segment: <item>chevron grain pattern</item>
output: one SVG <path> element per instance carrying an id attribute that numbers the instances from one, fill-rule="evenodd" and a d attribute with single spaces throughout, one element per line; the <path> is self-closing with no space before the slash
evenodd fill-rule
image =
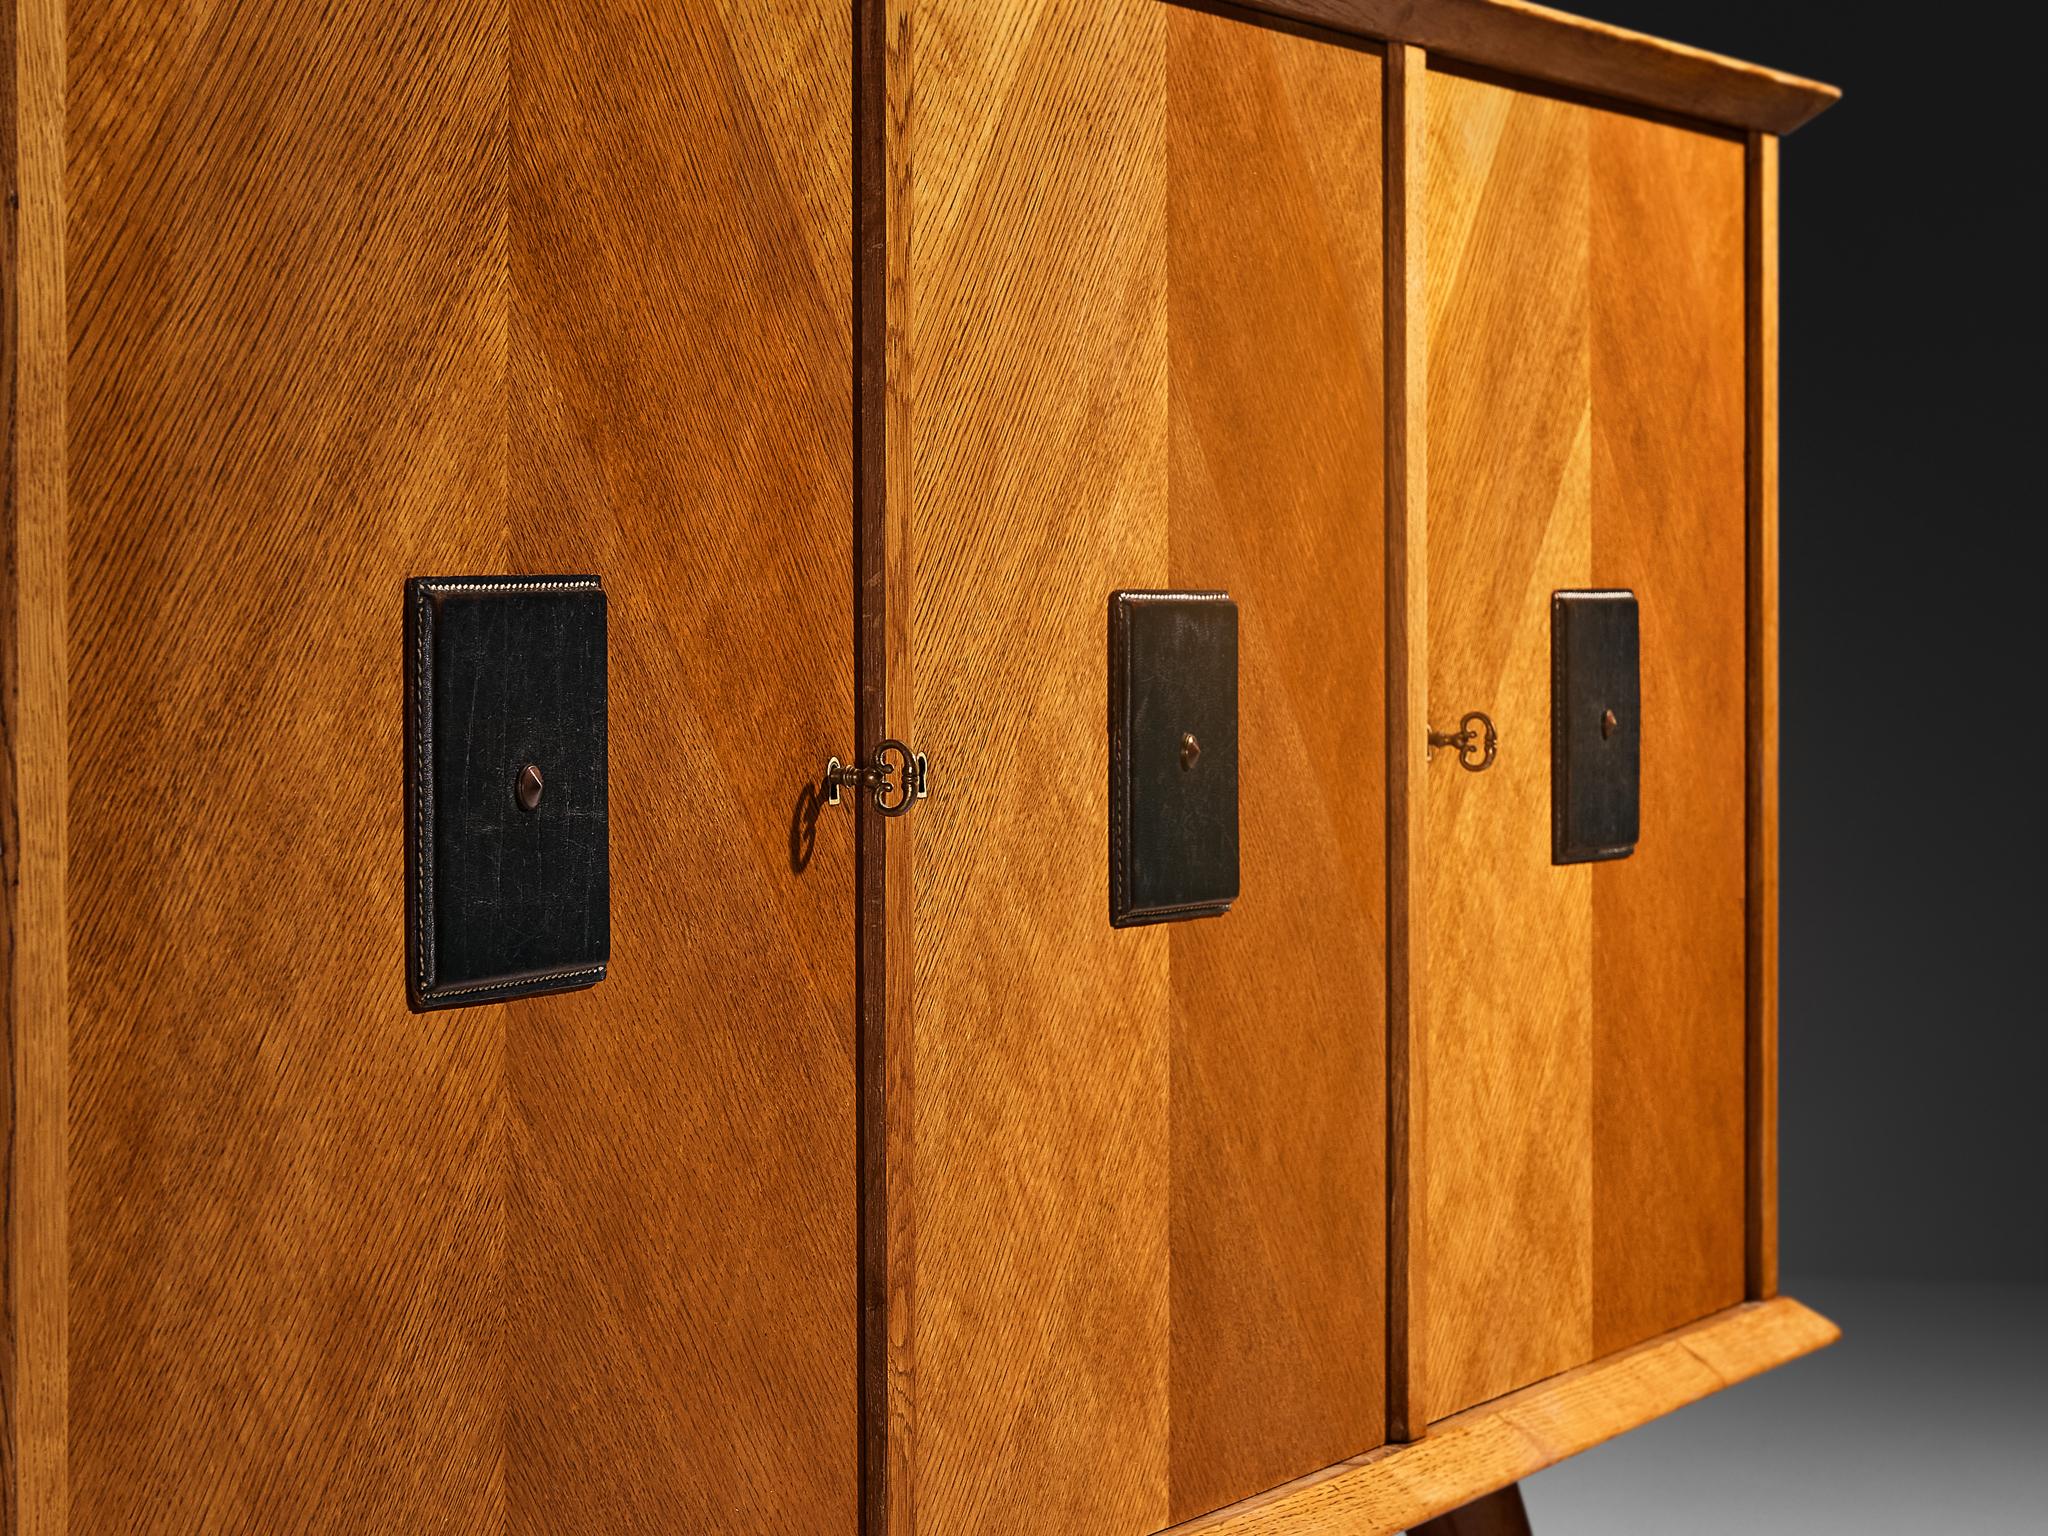
<path id="1" fill-rule="evenodd" d="M 799 875 L 789 796 L 847 739 L 851 691 L 849 20 L 842 5 L 742 6 L 274 0 L 237 6 L 73 0 L 69 49 L 71 1015 L 70 1182 L 34 1192 L 70 1217 L 70 1531 L 851 1531 L 856 1504 L 851 839 L 824 825 Z M 401 979 L 400 594 L 408 574 L 595 569 L 611 589 L 613 976 L 594 992 L 414 1017 Z"/>
<path id="2" fill-rule="evenodd" d="M 1381 297 L 1381 56 L 1328 40 L 1176 9 L 1167 36 L 1171 585 L 1228 588 L 1240 604 L 1241 900 L 1225 920 L 1172 926 L 1171 1515 L 1181 1520 L 1379 1443 L 1384 1438 L 1385 1092 L 1385 869 Z"/>
<path id="3" fill-rule="evenodd" d="M 1481 777 L 1438 763 L 1430 800 L 1428 1392 L 1434 1416 L 1492 1397 L 1734 1303 L 1744 1294 L 1744 598 L 1743 147 L 1739 141 L 1447 74 L 1431 75 L 1428 203 L 1431 704 L 1440 725 L 1471 708 L 1488 711 L 1502 731 L 1498 763 Z M 1621 862 L 1556 868 L 1549 861 L 1549 593 L 1584 585 L 1634 588 L 1643 609 L 1643 842 Z"/>
<path id="4" fill-rule="evenodd" d="M 1163 928 L 1112 931 L 1106 920 L 1106 596 L 1117 586 L 1164 586 L 1168 577 L 1165 44 L 1168 9 L 1149 0 L 1039 0 L 986 7 L 971 0 L 922 0 L 908 8 L 908 117 L 891 127 L 891 218 L 908 220 L 906 291 L 907 505 L 895 507 L 907 551 L 910 706 L 922 749 L 947 768 L 938 789 L 892 836 L 912 839 L 914 974 L 908 1024 L 892 1047 L 913 1051 L 913 1138 L 916 1268 L 909 1282 L 916 1398 L 908 1484 L 891 1492 L 917 1530 L 954 1536 L 1027 1530 L 1150 1533 L 1168 1522 L 1170 941 Z"/>
<path id="5" fill-rule="evenodd" d="M 912 1108 L 916 1252 L 909 1296 L 915 1378 L 908 1485 L 892 1495 L 921 1531 L 1144 1533 L 1379 1442 L 1383 1421 L 1383 899 L 1378 54 L 1152 1 L 984 5 L 928 0 L 908 10 L 908 117 L 891 142 L 909 232 L 905 324 L 909 666 L 919 743 L 950 770 L 913 821 Z M 1244 895 L 1220 922 L 1116 931 L 1106 923 L 1105 599 L 1115 587 L 1227 587 L 1241 602 Z"/>
<path id="6" fill-rule="evenodd" d="M 512 36 L 510 421 L 511 551 L 541 569 L 604 569 L 613 621 L 613 928 L 636 942 L 601 989 L 512 1009 L 505 1022 L 510 1119 L 507 1231 L 511 1315 L 526 1322 L 508 1359 L 507 1488 L 516 1523 L 536 1531 L 853 1531 L 857 1497 L 853 824 L 835 815 L 793 849 L 793 804 L 852 729 L 850 13 L 844 4 L 653 6 L 520 0 Z"/>

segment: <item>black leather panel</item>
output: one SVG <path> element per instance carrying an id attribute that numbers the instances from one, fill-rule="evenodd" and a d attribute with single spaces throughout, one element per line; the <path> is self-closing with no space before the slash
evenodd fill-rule
<path id="1" fill-rule="evenodd" d="M 1237 606 L 1225 593 L 1118 591 L 1110 598 L 1110 917 L 1116 927 L 1225 913 L 1239 891 Z"/>
<path id="2" fill-rule="evenodd" d="M 1640 696 L 1639 684 L 1639 607 L 1634 593 L 1624 590 L 1554 592 L 1552 724 L 1553 863 L 1564 864 L 1625 858 L 1635 850 L 1639 837 Z"/>
<path id="3" fill-rule="evenodd" d="M 464 1005 L 590 986 L 603 978 L 609 958 L 609 905 L 606 603 L 596 577 L 415 578 L 406 584 L 408 996 L 415 1010 Z M 529 809 L 521 804 L 519 777 L 529 763 L 539 770 L 539 793 Z"/>

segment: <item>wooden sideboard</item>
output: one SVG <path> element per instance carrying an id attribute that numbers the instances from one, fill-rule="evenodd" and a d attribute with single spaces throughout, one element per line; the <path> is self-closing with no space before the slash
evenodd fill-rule
<path id="1" fill-rule="evenodd" d="M 4 236 L 4 743 L 5 1290 L 0 1343 L 0 1531 L 431 1531 L 1302 1536 L 1403 1530 L 1835 1337 L 1776 1284 L 1776 218 L 1779 139 L 1834 100 L 1833 89 L 1507 0 L 790 0 L 726 3 L 19 0 L 0 22 Z M 407 996 L 406 580 L 455 573 L 597 573 L 609 608 L 610 973 L 588 990 L 417 1014 Z M 1235 601 L 1237 898 L 1223 916 L 1134 927 L 1111 922 L 1110 594 L 1223 590 Z M 1640 836 L 1628 857 L 1556 863 L 1553 593 L 1632 592 L 1640 631 Z M 828 759 L 865 764 L 888 737 L 927 759 L 927 793 L 899 817 L 827 788 Z M 1483 772 L 1427 741 L 1476 711 L 1498 732 Z"/>

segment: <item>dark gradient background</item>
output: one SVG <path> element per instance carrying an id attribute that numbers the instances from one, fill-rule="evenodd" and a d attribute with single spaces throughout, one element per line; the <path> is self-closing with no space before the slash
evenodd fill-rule
<path id="1" fill-rule="evenodd" d="M 1782 1247 L 1785 1287 L 1844 1325 L 1843 1343 L 1533 1479 L 1526 1493 L 1539 1536 L 1575 1532 L 2048 1532 L 2048 1048 L 2044 1048 L 2041 747 L 2042 433 L 2040 245 L 2027 231 L 2042 214 L 2041 107 L 2026 7 L 1914 8 L 1741 0 L 1564 0 L 1580 13 L 1832 82 L 1845 100 L 1785 142 L 1782 165 Z"/>

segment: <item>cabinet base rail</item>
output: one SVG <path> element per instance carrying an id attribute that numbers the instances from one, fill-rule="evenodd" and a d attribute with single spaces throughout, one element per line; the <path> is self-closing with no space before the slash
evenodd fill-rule
<path id="1" fill-rule="evenodd" d="M 1630 1348 L 1434 1422 L 1422 1440 L 1379 1448 L 1172 1528 L 1168 1536 L 1391 1536 L 1434 1519 L 1636 1427 L 1836 1341 L 1837 1325 L 1789 1297 L 1734 1306 Z"/>

